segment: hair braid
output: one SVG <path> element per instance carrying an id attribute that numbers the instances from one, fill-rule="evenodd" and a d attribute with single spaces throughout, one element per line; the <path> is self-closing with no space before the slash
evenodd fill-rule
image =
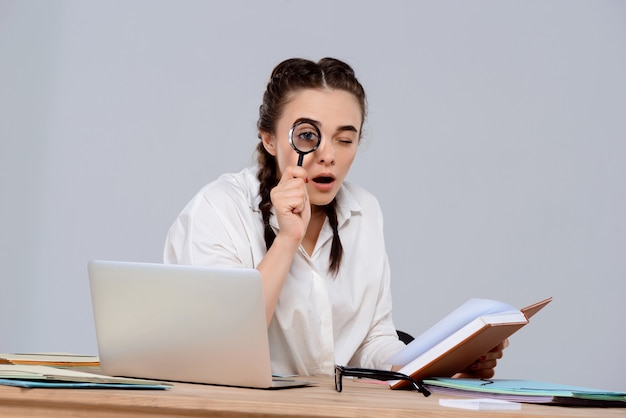
<path id="1" fill-rule="evenodd" d="M 270 193 L 272 189 L 278 182 L 276 171 L 276 166 L 274 158 L 264 149 L 262 142 L 257 145 L 259 169 L 257 173 L 257 178 L 260 182 L 259 193 L 261 200 L 259 204 L 259 208 L 261 212 L 264 226 L 264 238 L 266 245 L 266 249 L 269 250 L 276 236 L 270 224 L 270 220 L 272 204 Z"/>
<path id="2" fill-rule="evenodd" d="M 331 250 L 329 271 L 336 276 L 343 256 L 343 247 L 339 236 L 337 215 L 336 210 L 336 198 L 331 203 L 325 206 L 325 210 L 328 220 L 333 232 L 333 236 Z"/>

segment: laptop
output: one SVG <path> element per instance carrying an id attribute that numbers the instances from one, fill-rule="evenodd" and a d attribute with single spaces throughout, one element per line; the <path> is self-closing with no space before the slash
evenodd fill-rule
<path id="1" fill-rule="evenodd" d="M 173 381 L 256 388 L 276 388 L 306 386 L 314 382 L 272 378 L 268 338 L 260 273 L 256 269 L 233 268 L 215 268 L 195 266 L 97 260 L 88 262 L 88 270 L 98 349 L 102 372 L 109 375 Z"/>

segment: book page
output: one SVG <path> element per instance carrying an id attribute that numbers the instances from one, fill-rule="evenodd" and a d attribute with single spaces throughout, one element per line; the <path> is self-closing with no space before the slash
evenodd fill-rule
<path id="1" fill-rule="evenodd" d="M 512 306 L 495 300 L 486 299 L 473 298 L 463 304 L 416 338 L 404 348 L 387 360 L 387 365 L 404 366 L 413 360 L 426 352 L 452 334 L 471 322 L 473 320 L 481 316 L 498 313 L 513 312 L 519 312 L 519 310 Z"/>

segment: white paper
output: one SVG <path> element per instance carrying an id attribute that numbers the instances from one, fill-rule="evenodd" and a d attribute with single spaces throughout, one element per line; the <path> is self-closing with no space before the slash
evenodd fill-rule
<path id="1" fill-rule="evenodd" d="M 469 398 L 465 399 L 440 399 L 439 403 L 441 406 L 473 410 L 521 410 L 521 404 L 519 403 L 502 400 L 485 398 Z"/>

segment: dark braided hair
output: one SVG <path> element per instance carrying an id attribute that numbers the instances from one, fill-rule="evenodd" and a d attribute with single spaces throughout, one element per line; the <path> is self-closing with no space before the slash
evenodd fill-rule
<path id="1" fill-rule="evenodd" d="M 259 109 L 259 118 L 257 125 L 260 140 L 262 132 L 275 135 L 275 128 L 285 106 L 294 93 L 304 89 L 323 89 L 327 88 L 341 90 L 351 93 L 359 103 L 364 121 L 366 114 L 366 96 L 363 88 L 357 79 L 352 68 L 348 64 L 333 58 L 323 58 L 318 63 L 305 59 L 294 58 L 283 61 L 274 68 L 263 97 L 263 101 Z M 275 234 L 270 225 L 271 210 L 272 206 L 270 192 L 279 182 L 277 167 L 275 158 L 265 150 L 262 141 L 257 145 L 257 158 L 259 167 L 257 177 L 260 182 L 259 192 L 261 199 L 259 206 L 264 224 L 264 236 L 267 250 L 270 248 L 275 238 Z M 343 254 L 343 249 L 339 236 L 336 209 L 336 198 L 324 208 L 333 232 L 333 237 L 329 262 L 329 270 L 334 276 L 338 272 Z"/>

